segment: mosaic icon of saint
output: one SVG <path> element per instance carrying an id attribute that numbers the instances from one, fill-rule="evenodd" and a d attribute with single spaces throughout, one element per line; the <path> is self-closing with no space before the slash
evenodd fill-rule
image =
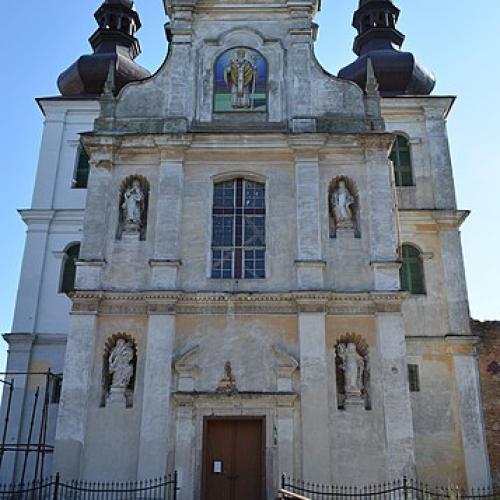
<path id="1" fill-rule="evenodd" d="M 227 86 L 231 91 L 231 104 L 234 109 L 253 109 L 258 75 L 257 68 L 252 59 L 248 57 L 245 49 L 237 49 L 224 71 L 224 80 Z"/>

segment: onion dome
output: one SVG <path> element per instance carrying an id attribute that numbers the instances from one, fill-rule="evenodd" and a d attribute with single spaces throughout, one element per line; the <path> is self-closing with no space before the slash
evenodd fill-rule
<path id="1" fill-rule="evenodd" d="M 341 70 L 338 76 L 343 79 L 350 80 L 358 84 L 361 88 L 365 88 L 367 77 L 367 61 L 371 59 L 376 77 L 379 83 L 379 91 L 382 96 L 411 95 L 427 95 L 431 93 L 435 85 L 435 76 L 428 70 L 419 64 L 412 53 L 400 51 L 405 37 L 396 27 L 400 11 L 390 0 L 360 0 L 359 8 L 354 14 L 353 25 L 358 32 L 353 50 L 358 55 L 358 59 Z"/>
<path id="2" fill-rule="evenodd" d="M 141 27 L 139 15 L 135 10 L 132 0 L 105 0 L 95 14 L 95 18 L 98 24 L 98 28 L 89 40 L 93 50 L 93 54 L 82 56 L 59 76 L 57 84 L 62 95 L 66 97 L 94 97 L 102 94 L 110 67 L 114 66 L 115 92 L 118 93 L 127 83 L 143 79 L 151 75 L 148 71 L 133 61 L 140 53 L 140 44 L 135 34 Z"/>

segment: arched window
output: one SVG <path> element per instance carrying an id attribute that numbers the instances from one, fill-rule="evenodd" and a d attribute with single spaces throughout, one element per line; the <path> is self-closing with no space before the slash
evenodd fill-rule
<path id="1" fill-rule="evenodd" d="M 62 276 L 61 278 L 60 293 L 68 293 L 74 290 L 75 286 L 76 266 L 76 261 L 78 260 L 80 249 L 80 243 L 76 243 L 71 245 L 65 250 L 63 259 Z"/>
<path id="2" fill-rule="evenodd" d="M 265 278 L 265 251 L 266 247 L 265 228 L 265 185 L 261 183 L 239 178 L 214 184 L 213 215 L 212 242 L 212 278 L 239 279 Z"/>
<path id="3" fill-rule="evenodd" d="M 400 272 L 401 284 L 401 290 L 408 291 L 412 294 L 426 294 L 424 271 L 422 257 L 420 251 L 412 245 L 404 244 L 402 247 L 402 264 Z"/>
<path id="4" fill-rule="evenodd" d="M 87 189 L 88 180 L 90 169 L 89 156 L 81 146 L 78 150 L 76 167 L 75 168 L 74 177 L 72 183 L 72 187 L 76 189 Z"/>
<path id="5" fill-rule="evenodd" d="M 393 162 L 395 175 L 396 186 L 414 186 L 413 178 L 409 140 L 407 138 L 398 134 L 390 156 L 391 161 Z"/>

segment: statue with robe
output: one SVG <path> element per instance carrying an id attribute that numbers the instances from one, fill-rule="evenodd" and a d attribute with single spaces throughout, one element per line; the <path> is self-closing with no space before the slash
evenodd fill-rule
<path id="1" fill-rule="evenodd" d="M 245 49 L 241 48 L 236 50 L 234 55 L 231 59 L 228 66 L 224 69 L 224 80 L 231 93 L 231 104 L 233 109 L 253 109 L 258 75 L 256 66 L 248 55 Z"/>
<path id="2" fill-rule="evenodd" d="M 126 190 L 123 196 L 123 202 L 121 207 L 122 211 L 125 231 L 139 231 L 142 225 L 142 222 L 144 207 L 145 196 L 143 192 L 139 180 L 134 180 L 131 187 Z"/>
<path id="3" fill-rule="evenodd" d="M 342 343 L 337 346 L 337 353 L 341 361 L 340 367 L 344 375 L 344 388 L 346 400 L 353 399 L 361 399 L 362 393 L 364 388 L 363 379 L 364 381 L 365 359 L 357 351 L 356 344 L 352 343 L 344 344 Z"/>
<path id="4" fill-rule="evenodd" d="M 116 343 L 109 356 L 108 361 L 109 372 L 112 377 L 111 389 L 120 389 L 125 390 L 129 385 L 134 373 L 134 366 L 133 362 L 134 358 L 134 349 L 131 343 L 122 338 L 119 338 Z"/>
<path id="5" fill-rule="evenodd" d="M 353 206 L 355 202 L 355 199 L 353 195 L 349 190 L 344 180 L 340 180 L 337 187 L 333 190 L 331 204 L 333 209 L 336 226 L 342 228 L 354 228 L 354 221 Z"/>

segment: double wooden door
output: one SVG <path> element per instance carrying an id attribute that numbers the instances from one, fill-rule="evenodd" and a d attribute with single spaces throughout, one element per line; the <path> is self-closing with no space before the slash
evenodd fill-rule
<path id="1" fill-rule="evenodd" d="M 233 418 L 216 419 L 208 418 L 205 421 L 204 442 L 203 500 L 263 500 L 265 483 L 264 448 L 264 418 Z"/>

